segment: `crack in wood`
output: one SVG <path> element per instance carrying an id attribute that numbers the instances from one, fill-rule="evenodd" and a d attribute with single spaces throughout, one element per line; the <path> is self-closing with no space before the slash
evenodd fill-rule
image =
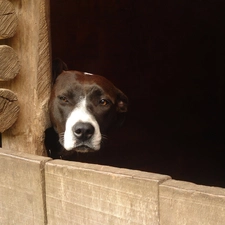
<path id="1" fill-rule="evenodd" d="M 1 98 L 10 102 L 14 102 L 19 100 L 16 99 L 10 99 L 6 97 L 0 96 L 0 98 Z"/>
<path id="2" fill-rule="evenodd" d="M 11 13 L 6 13 L 0 14 L 3 16 L 11 15 L 15 13 L 13 13 L 9 12 Z"/>

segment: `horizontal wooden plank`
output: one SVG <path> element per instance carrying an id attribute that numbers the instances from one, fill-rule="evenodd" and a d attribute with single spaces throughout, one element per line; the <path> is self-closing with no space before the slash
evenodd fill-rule
<path id="1" fill-rule="evenodd" d="M 133 225 L 144 225 L 146 224 L 159 225 L 158 202 L 158 188 L 160 183 L 170 178 L 169 176 L 142 172 L 105 166 L 103 166 L 58 160 L 54 160 L 46 164 L 46 201 L 47 208 L 48 224 L 56 225 L 67 224 L 76 225 L 85 224 L 98 225 L 102 224 Z"/>
<path id="2" fill-rule="evenodd" d="M 200 225 L 204 224 L 213 225 L 220 225 L 224 224 L 225 218 L 225 189 L 220 188 L 216 187 L 209 187 L 187 182 L 172 180 L 168 180 L 160 185 L 159 191 L 160 211 L 160 225 L 172 225 L 176 224 L 178 225 L 189 224 Z"/>

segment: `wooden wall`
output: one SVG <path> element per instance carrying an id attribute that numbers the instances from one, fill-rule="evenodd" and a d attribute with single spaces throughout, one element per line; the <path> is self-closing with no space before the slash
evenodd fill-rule
<path id="1" fill-rule="evenodd" d="M 0 87 L 9 89 L 15 93 L 18 99 L 20 110 L 19 116 L 15 124 L 10 128 L 3 132 L 2 136 L 2 145 L 8 149 L 31 153 L 41 155 L 45 155 L 44 140 L 44 131 L 50 125 L 48 117 L 48 103 L 51 87 L 51 63 L 49 15 L 49 1 L 42 0 L 38 2 L 34 0 L 13 0 L 9 2 L 13 5 L 18 21 L 16 31 L 12 37 L 1 41 L 1 44 L 7 45 L 14 50 L 18 57 L 20 68 L 19 73 L 13 80 L 5 80 L 0 83 Z M 6 61 L 12 64 L 12 60 Z"/>

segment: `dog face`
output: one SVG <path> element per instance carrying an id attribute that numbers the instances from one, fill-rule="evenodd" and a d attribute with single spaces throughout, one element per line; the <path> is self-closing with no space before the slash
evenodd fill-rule
<path id="1" fill-rule="evenodd" d="M 128 99 L 123 93 L 104 77 L 97 75 L 92 75 L 76 71 L 63 71 L 57 78 L 52 90 L 49 107 L 50 111 L 50 118 L 54 128 L 58 134 L 61 145 L 68 151 L 74 150 L 80 152 L 98 151 L 101 148 L 102 138 L 107 134 L 108 130 L 117 124 L 121 123 L 127 110 Z"/>

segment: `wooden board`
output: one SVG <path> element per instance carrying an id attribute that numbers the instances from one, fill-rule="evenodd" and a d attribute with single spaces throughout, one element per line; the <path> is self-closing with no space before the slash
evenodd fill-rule
<path id="1" fill-rule="evenodd" d="M 49 20 L 49 0 L 42 0 L 38 1 L 32 0 L 12 0 L 16 13 L 18 16 L 18 30 L 13 38 L 5 40 L 5 44 L 10 46 L 17 52 L 21 66 L 20 72 L 16 78 L 10 81 L 0 83 L 0 87 L 9 89 L 16 93 L 20 104 L 20 113 L 15 125 L 3 133 L 2 142 L 2 146 L 8 149 L 40 155 L 45 155 L 44 140 L 44 131 L 49 126 L 48 111 L 48 102 L 50 94 L 51 84 L 51 66 L 50 43 Z"/>

